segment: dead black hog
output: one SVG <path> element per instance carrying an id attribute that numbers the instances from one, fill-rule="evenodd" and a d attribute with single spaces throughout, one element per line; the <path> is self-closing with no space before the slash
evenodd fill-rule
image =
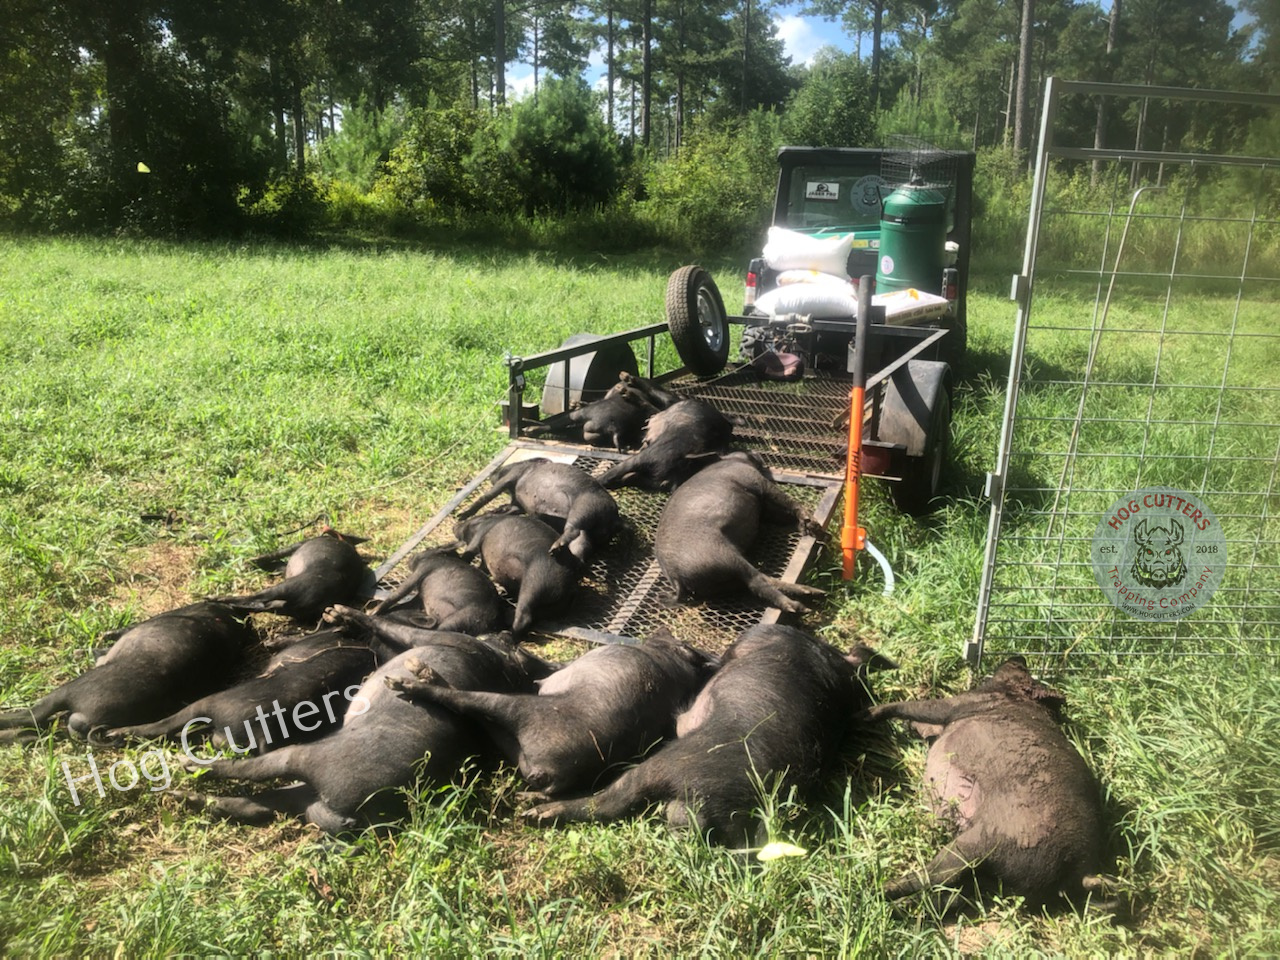
<path id="1" fill-rule="evenodd" d="M 268 823 L 280 813 L 301 817 L 333 835 L 401 819 L 406 811 L 403 787 L 451 782 L 472 758 L 492 758 L 493 746 L 480 725 L 446 708 L 408 703 L 388 683 L 417 680 L 417 671 L 426 670 L 457 688 L 532 692 L 535 678 L 526 670 L 526 655 L 501 638 L 476 638 L 462 634 L 437 632 L 434 641 L 411 649 L 384 664 L 353 692 L 340 728 L 317 741 L 284 747 L 254 758 L 208 761 L 207 768 L 214 777 L 255 781 L 289 778 L 301 782 L 247 796 L 225 798 L 186 793 L 182 799 L 217 816 L 252 823 Z"/>
<path id="2" fill-rule="evenodd" d="M 66 724 L 72 733 L 86 738 L 94 729 L 150 722 L 166 716 L 184 704 L 229 685 L 246 665 L 246 653 L 257 640 L 252 628 L 238 619 L 230 606 L 203 601 L 167 612 L 126 629 L 90 670 L 58 688 L 31 707 L 0 715 L 0 731 L 12 731 L 11 739 L 27 736 L 20 731 L 42 729 L 56 715 L 67 714 Z"/>
<path id="3" fill-rule="evenodd" d="M 445 631 L 479 635 L 499 631 L 509 626 L 510 606 L 504 602 L 491 581 L 484 573 L 449 550 L 436 549 L 422 552 L 409 560 L 409 574 L 371 611 L 376 614 L 389 612 L 416 591 L 422 615 L 419 619 L 422 626 Z"/>
<path id="4" fill-rule="evenodd" d="M 186 747 L 208 740 L 217 746 L 228 746 L 236 752 L 260 752 L 320 737 L 339 725 L 349 703 L 343 692 L 357 688 L 378 665 L 370 645 L 346 639 L 339 630 L 331 629 L 310 634 L 274 654 L 263 670 L 256 676 L 202 698 L 154 723 L 119 727 L 105 732 L 105 740 L 179 738 Z"/>
<path id="5" fill-rule="evenodd" d="M 583 440 L 590 445 L 612 447 L 619 452 L 639 446 L 647 423 L 658 410 L 645 397 L 619 383 L 603 398 L 583 405 L 569 412 L 569 420 L 581 427 Z"/>
<path id="6" fill-rule="evenodd" d="M 256 559 L 254 563 L 267 568 L 285 560 L 283 581 L 250 595 L 213 598 L 240 611 L 277 613 L 310 624 L 316 623 L 327 606 L 337 603 L 351 603 L 373 588 L 373 573 L 357 551 L 355 544 L 363 542 L 363 538 L 341 534 L 330 528 L 318 536 Z"/>
<path id="7" fill-rule="evenodd" d="M 783 493 L 760 462 L 751 454 L 736 451 L 710 464 L 673 492 L 664 508 L 655 536 L 655 555 L 665 576 L 673 586 L 673 602 L 717 596 L 744 588 L 771 605 L 792 613 L 809 609 L 800 600 L 825 596 L 820 589 L 782 581 L 759 571 L 745 556 L 756 542 L 762 520 L 793 524 L 806 531 L 812 526 L 807 512 Z"/>
<path id="8" fill-rule="evenodd" d="M 843 748 L 855 715 L 868 704 L 867 669 L 892 665 L 862 645 L 845 654 L 802 631 L 782 625 L 761 625 L 746 630 L 724 654 L 720 667 L 689 708 L 677 719 L 677 739 L 667 743 L 604 789 L 587 797 L 552 801 L 526 810 L 525 817 L 533 822 L 608 821 L 632 814 L 653 803 L 665 803 L 669 823 L 693 826 L 716 843 L 739 846 L 758 843 L 761 824 L 756 814 L 762 805 L 761 789 L 787 791 L 794 786 L 804 795 L 818 786 Z"/>
<path id="9" fill-rule="evenodd" d="M 665 628 L 639 645 L 612 644 L 594 648 L 542 681 L 537 695 L 455 690 L 433 676 L 400 685 L 405 697 L 445 706 L 484 724 L 510 763 L 515 764 L 530 787 L 546 796 L 594 786 L 601 775 L 615 766 L 635 760 L 660 741 L 674 736 L 677 713 L 689 704 L 714 668 L 714 659 L 675 639 Z"/>
<path id="10" fill-rule="evenodd" d="M 489 513 L 457 523 L 454 533 L 464 557 L 469 558 L 479 555 L 490 576 L 509 594 L 517 599 L 511 630 L 517 636 L 524 635 L 537 617 L 564 612 L 576 594 L 579 573 L 573 563 L 562 555 L 554 555 L 551 548 L 558 539 L 556 531 L 538 518 L 506 513 Z"/>
<path id="11" fill-rule="evenodd" d="M 613 386 L 605 395 L 607 397 L 631 395 L 640 397 L 657 410 L 664 410 L 678 403 L 682 398 L 677 394 L 662 387 L 653 380 L 638 377 L 622 370 L 619 374 L 619 383 Z"/>
<path id="12" fill-rule="evenodd" d="M 924 783 L 936 816 L 955 831 L 955 838 L 924 868 L 886 886 L 886 897 L 896 899 L 938 886 L 953 886 L 971 879 L 981 887 L 1025 897 L 1029 906 L 1084 900 L 1085 891 L 1099 886 L 1094 877 L 1103 865 L 1105 829 L 1099 787 L 1087 764 L 1062 733 L 1059 713 L 1064 697 L 1032 678 L 1022 657 L 1003 662 L 994 675 L 971 691 L 943 699 L 887 703 L 870 708 L 870 719 L 895 718 L 912 721 L 920 735 L 933 739 L 927 754 Z"/>
<path id="13" fill-rule="evenodd" d="M 730 443 L 734 424 L 710 404 L 700 399 L 684 399 L 650 417 L 642 449 L 616 464 L 600 477 L 601 484 L 609 489 L 630 485 L 652 490 L 670 489 L 683 483 Z"/>
<path id="14" fill-rule="evenodd" d="M 588 473 L 570 464 L 559 463 L 543 458 L 534 458 L 504 465 L 495 476 L 490 489 L 457 516 L 461 520 L 467 519 L 504 492 L 529 516 L 535 517 L 563 532 L 550 546 L 550 552 L 558 553 L 566 549 L 580 562 L 585 562 L 593 550 L 605 546 L 612 536 L 619 520 L 618 508 L 611 494 Z"/>

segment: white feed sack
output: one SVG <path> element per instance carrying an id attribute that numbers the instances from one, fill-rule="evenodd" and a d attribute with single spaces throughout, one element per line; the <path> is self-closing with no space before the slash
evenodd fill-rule
<path id="1" fill-rule="evenodd" d="M 795 314 L 820 319 L 855 316 L 857 311 L 857 300 L 847 283 L 838 287 L 820 283 L 792 283 L 777 287 L 760 296 L 755 303 L 756 309 L 774 317 Z"/>
<path id="2" fill-rule="evenodd" d="M 770 268 L 777 271 L 796 270 L 808 270 L 847 278 L 848 260 L 854 240 L 853 233 L 821 238 L 774 226 L 769 228 L 763 254 L 764 259 Z"/>

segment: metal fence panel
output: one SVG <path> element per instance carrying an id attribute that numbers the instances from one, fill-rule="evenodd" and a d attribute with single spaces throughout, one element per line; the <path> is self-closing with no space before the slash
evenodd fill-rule
<path id="1" fill-rule="evenodd" d="M 1248 109 L 1276 114 L 1280 97 L 1072 82 L 1050 79 L 1046 89 L 1022 272 L 1013 281 L 1017 320 L 997 463 L 987 482 L 992 506 L 977 620 L 965 657 L 976 665 L 984 654 L 1022 654 L 1062 664 L 1085 657 L 1277 655 L 1280 620 L 1280 250 L 1280 159 L 1117 149 L 1055 142 L 1055 119 L 1060 110 L 1090 108 L 1101 99 L 1114 111 L 1157 99 L 1165 109 Z M 1105 515 L 1120 497 L 1142 488 L 1173 488 L 1208 505 L 1219 521 L 1225 558 L 1213 596 L 1184 618 L 1160 621 L 1131 616 L 1112 603 L 1095 577 L 1091 547 Z"/>

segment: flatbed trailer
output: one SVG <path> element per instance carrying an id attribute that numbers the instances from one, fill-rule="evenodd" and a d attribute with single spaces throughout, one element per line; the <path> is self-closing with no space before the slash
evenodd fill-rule
<path id="1" fill-rule="evenodd" d="M 846 479 L 851 378 L 847 372 L 812 369 L 799 381 L 783 382 L 762 379 L 749 364 L 731 366 L 716 376 L 698 379 L 681 366 L 664 372 L 655 370 L 659 339 L 669 335 L 665 322 L 602 337 L 575 337 L 565 346 L 529 357 L 508 356 L 508 382 L 503 410 L 509 443 L 376 571 L 381 595 L 405 576 L 401 564 L 417 549 L 451 543 L 454 516 L 480 494 L 489 479 L 505 464 L 537 456 L 571 464 L 597 477 L 628 454 L 575 442 L 568 436 L 568 413 L 574 402 L 595 399 L 617 378 L 620 365 L 638 373 L 636 345 L 645 362 L 644 374 L 681 396 L 704 398 L 735 421 L 734 443 L 758 454 L 788 495 L 809 510 L 818 526 L 827 529 L 840 503 Z M 669 588 L 654 556 L 653 539 L 668 494 L 627 487 L 614 491 L 624 523 L 613 542 L 593 559 L 577 599 L 566 617 L 536 623 L 535 634 L 596 642 L 638 642 L 658 625 L 666 625 L 684 640 L 720 651 L 746 626 L 779 621 L 783 613 L 748 594 L 691 605 L 668 606 L 662 601 Z M 866 378 L 862 475 L 901 480 L 892 470 L 919 460 L 906 456 L 912 438 L 930 427 L 931 410 L 910 408 L 917 389 L 911 378 L 918 357 L 933 348 L 946 331 L 926 328 L 902 328 L 873 323 L 869 315 L 864 341 L 885 347 L 874 352 L 890 360 Z M 820 539 L 793 528 L 765 524 L 749 559 L 765 573 L 797 583 L 819 555 Z M 526 402 L 530 374 L 546 369 L 546 381 L 538 407 Z M 945 453 L 945 435 L 934 452 L 939 459 Z M 924 363 L 931 370 L 946 365 Z"/>

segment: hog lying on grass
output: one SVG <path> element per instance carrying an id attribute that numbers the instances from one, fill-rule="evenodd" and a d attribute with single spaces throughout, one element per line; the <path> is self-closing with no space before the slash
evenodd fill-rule
<path id="1" fill-rule="evenodd" d="M 202 698 L 154 723 L 119 727 L 105 732 L 104 739 L 182 738 L 184 743 L 195 745 L 207 737 L 217 746 L 229 745 L 234 749 L 262 751 L 323 736 L 337 724 L 348 705 L 343 692 L 359 685 L 377 666 L 374 652 L 367 644 L 346 640 L 339 631 L 330 629 L 307 635 L 275 654 L 259 675 Z M 318 705 L 299 721 L 298 704 Z M 274 722 L 263 719 L 275 713 Z"/>
<path id="2" fill-rule="evenodd" d="M 89 671 L 63 685 L 31 707 L 0 715 L 0 739 L 26 739 L 59 714 L 67 714 L 67 726 L 73 734 L 86 738 L 94 729 L 149 722 L 162 718 L 184 704 L 229 684 L 246 665 L 246 652 L 257 640 L 251 627 L 236 619 L 233 609 L 219 603 L 203 602 L 166 612 L 125 630 Z"/>
<path id="3" fill-rule="evenodd" d="M 817 588 L 785 582 L 760 572 L 744 555 L 757 540 L 761 520 L 785 521 L 807 531 L 811 524 L 807 513 L 780 490 L 758 459 L 747 452 L 734 452 L 711 463 L 676 490 L 665 505 L 655 536 L 655 554 L 661 569 L 673 587 L 672 602 L 684 602 L 691 596 L 712 597 L 743 588 L 775 607 L 793 613 L 807 610 L 801 599 L 820 598 L 825 594 Z"/>
<path id="4" fill-rule="evenodd" d="M 926 758 L 925 785 L 937 817 L 955 830 L 956 835 L 925 868 L 887 885 L 886 896 L 895 900 L 934 887 L 973 880 L 981 887 L 1002 886 L 1004 894 L 1023 896 L 1032 907 L 1084 899 L 1086 892 L 1103 886 L 1095 876 L 1102 865 L 1105 831 L 1099 788 L 1090 770 L 1058 726 L 1063 696 L 1030 677 L 1024 659 L 1015 656 L 1001 665 L 993 676 L 969 692 L 943 699 L 889 703 L 872 707 L 867 714 L 871 720 L 894 718 L 912 721 L 920 735 L 933 739 Z"/>
<path id="5" fill-rule="evenodd" d="M 291 745 L 248 759 L 211 761 L 207 768 L 214 777 L 255 781 L 290 778 L 301 782 L 237 798 L 183 793 L 180 798 L 217 816 L 252 823 L 267 823 L 280 813 L 303 817 L 326 832 L 336 834 L 400 819 L 405 813 L 403 788 L 416 783 L 445 783 L 455 778 L 469 759 L 490 757 L 493 746 L 479 725 L 446 708 L 409 703 L 398 696 L 388 682 L 416 680 L 418 670 L 428 670 L 458 689 L 532 691 L 546 666 L 541 660 L 511 646 L 508 634 L 485 638 L 437 632 L 431 641 L 400 654 L 373 673 L 350 700 L 340 728 L 315 742 Z"/>
<path id="6" fill-rule="evenodd" d="M 609 767 L 635 759 L 662 740 L 675 735 L 676 714 L 691 701 L 715 665 L 713 659 L 678 641 L 664 628 L 640 645 L 607 645 L 594 648 L 541 682 L 538 694 L 479 692 L 453 689 L 434 676 L 420 675 L 420 680 L 395 683 L 407 699 L 444 706 L 483 723 L 509 762 L 515 764 L 530 787 L 548 796 L 591 785 Z"/>
<path id="7" fill-rule="evenodd" d="M 373 573 L 356 550 L 355 544 L 364 542 L 362 538 L 341 534 L 330 528 L 318 536 L 256 559 L 254 563 L 269 570 L 284 562 L 284 580 L 251 595 L 212 598 L 244 612 L 272 612 L 313 624 L 318 621 L 324 609 L 331 604 L 354 602 L 362 593 L 371 592 L 374 583 Z"/>
<path id="8" fill-rule="evenodd" d="M 542 520 L 563 533 L 551 544 L 550 552 L 557 554 L 566 549 L 580 562 L 585 562 L 593 551 L 607 544 L 619 521 L 618 508 L 611 494 L 586 472 L 569 464 L 557 463 L 541 457 L 504 465 L 495 476 L 490 489 L 457 516 L 459 520 L 466 520 L 503 493 L 509 493 L 513 502 L 528 515 Z"/>
<path id="9" fill-rule="evenodd" d="M 677 739 L 667 743 L 604 789 L 587 797 L 552 801 L 527 810 L 524 817 L 535 822 L 610 821 L 635 813 L 649 804 L 665 802 L 668 821 L 677 826 L 691 825 L 718 843 L 741 846 L 758 842 L 761 825 L 754 814 L 763 802 L 759 788 L 808 791 L 817 786 L 843 746 L 853 718 L 868 702 L 867 669 L 891 664 L 860 644 L 847 655 L 802 631 L 782 625 L 760 625 L 747 630 L 725 651 L 720 668 L 677 722 Z"/>

